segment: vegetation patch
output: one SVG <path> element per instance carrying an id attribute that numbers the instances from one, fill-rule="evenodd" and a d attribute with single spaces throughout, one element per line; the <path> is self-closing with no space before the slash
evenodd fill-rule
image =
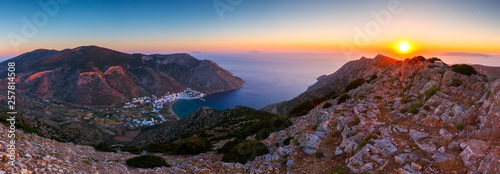
<path id="1" fill-rule="evenodd" d="M 453 65 L 451 66 L 452 70 L 452 71 L 463 74 L 469 76 L 474 74 L 478 74 L 478 73 L 472 66 L 464 64 L 459 64 L 461 65 Z"/>
<path id="2" fill-rule="evenodd" d="M 459 123 L 460 124 L 456 124 L 455 128 L 459 130 L 463 130 L 464 128 L 464 126 L 463 125 Z"/>
<path id="3" fill-rule="evenodd" d="M 356 118 L 353 123 L 353 125 L 357 125 L 361 122 L 359 118 Z"/>
<path id="4" fill-rule="evenodd" d="M 342 94 L 344 95 L 340 96 L 337 102 L 337 104 L 340 104 L 344 102 L 351 97 L 347 94 Z"/>
<path id="5" fill-rule="evenodd" d="M 292 117 L 300 116 L 305 115 L 311 110 L 313 109 L 324 101 L 337 98 L 339 95 L 335 92 L 333 91 L 322 97 L 317 98 L 313 100 L 308 100 L 300 104 L 295 106 L 288 114 L 289 115 Z M 324 107 L 326 105 L 325 103 Z"/>
<path id="6" fill-rule="evenodd" d="M 430 106 L 426 105 L 425 105 L 422 107 L 426 110 L 430 110 Z"/>
<path id="7" fill-rule="evenodd" d="M 377 136 L 373 134 L 369 134 L 366 138 L 365 136 L 365 139 L 360 142 L 356 150 L 357 151 L 358 151 L 368 144 L 370 139 L 377 139 Z"/>
<path id="8" fill-rule="evenodd" d="M 149 152 L 160 153 L 170 154 L 183 155 L 195 155 L 206 152 L 211 150 L 212 146 L 211 142 L 206 139 L 202 138 L 199 138 L 195 139 L 188 139 L 180 140 L 176 142 L 172 142 L 160 143 L 152 144 L 142 147 L 141 150 Z"/>
<path id="9" fill-rule="evenodd" d="M 116 152 L 118 151 L 109 145 L 105 143 L 100 143 L 92 146 L 94 147 L 94 148 L 99 151 L 108 152 Z"/>
<path id="10" fill-rule="evenodd" d="M 126 164 L 129 166 L 139 168 L 152 168 L 165 166 L 166 167 L 170 167 L 170 165 L 166 162 L 164 158 L 158 156 L 152 155 L 144 155 L 136 157 L 126 160 Z"/>
<path id="11" fill-rule="evenodd" d="M 289 145 L 291 141 L 294 137 L 287 137 L 287 138 L 283 140 L 283 145 L 285 146 Z"/>
<path id="12" fill-rule="evenodd" d="M 315 156 L 316 158 L 320 158 L 324 157 L 324 152 L 320 151 L 316 151 L 318 152 L 315 152 Z"/>
<path id="13" fill-rule="evenodd" d="M 485 99 L 488 100 L 491 94 L 491 91 L 488 91 L 486 94 Z"/>
<path id="14" fill-rule="evenodd" d="M 222 161 L 227 162 L 237 162 L 243 164 L 244 164 L 249 161 L 253 161 L 254 160 L 256 156 L 258 156 L 269 153 L 269 152 L 265 144 L 257 140 L 244 140 L 244 141 L 235 145 L 222 157 Z"/>
<path id="15" fill-rule="evenodd" d="M 440 89 L 441 88 L 432 88 L 428 90 L 425 92 L 426 97 L 425 100 L 425 101 L 429 100 L 432 96 L 436 94 Z"/>
<path id="16" fill-rule="evenodd" d="M 406 98 L 403 98 L 399 101 L 404 104 L 411 102 L 411 100 Z"/>
<path id="17" fill-rule="evenodd" d="M 323 106 L 323 108 L 328 108 L 332 106 L 333 106 L 332 103 L 327 102 L 327 104 L 326 102 Z"/>
<path id="18" fill-rule="evenodd" d="M 34 128 L 28 125 L 27 121 L 25 121 L 24 116 L 25 115 L 17 114 L 15 118 L 15 124 L 16 129 L 22 130 L 26 133 L 37 133 L 38 135 L 38 131 Z M 2 111 L 0 115 L 0 123 L 4 124 L 7 128 L 8 127 L 10 126 L 10 122 L 6 120 L 12 116 L 7 114 L 6 115 L 7 111 Z"/>
<path id="19" fill-rule="evenodd" d="M 347 85 L 344 92 L 347 92 L 360 86 L 364 84 L 365 83 L 365 79 L 364 78 L 360 78 L 358 79 L 357 79 L 353 81 Z"/>
<path id="20" fill-rule="evenodd" d="M 369 80 L 366 81 L 366 83 L 370 83 L 374 80 L 377 79 L 377 75 L 375 74 L 371 76 Z"/>
<path id="21" fill-rule="evenodd" d="M 462 85 L 462 82 L 461 81 L 457 79 L 453 79 L 451 84 L 450 85 L 454 87 L 458 87 Z"/>
<path id="22" fill-rule="evenodd" d="M 350 170 L 349 169 L 348 167 L 344 166 L 338 166 L 331 170 L 330 174 L 348 174 Z"/>
<path id="23" fill-rule="evenodd" d="M 414 103 L 411 107 L 409 111 L 408 112 L 408 113 L 412 113 L 414 114 L 418 113 L 420 107 L 424 106 L 423 105 L 422 103 Z"/>

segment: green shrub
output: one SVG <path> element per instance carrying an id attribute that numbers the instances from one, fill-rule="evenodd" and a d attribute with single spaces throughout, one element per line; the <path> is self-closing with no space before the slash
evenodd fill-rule
<path id="1" fill-rule="evenodd" d="M 356 118 L 353 123 L 353 125 L 357 125 L 361 122 L 359 118 Z"/>
<path id="2" fill-rule="evenodd" d="M 361 142 L 360 140 L 360 144 L 359 142 L 357 149 L 356 147 L 356 151 L 358 151 L 363 148 L 367 143 L 368 145 L 368 141 L 362 140 Z"/>
<path id="3" fill-rule="evenodd" d="M 269 152 L 265 144 L 256 140 L 245 140 L 245 141 L 238 144 L 232 148 L 229 152 L 225 153 L 223 157 L 222 156 L 222 161 L 227 162 L 237 162 L 243 164 L 247 162 L 247 161 L 251 161 L 255 159 L 256 156 L 258 156 L 269 153 Z"/>
<path id="4" fill-rule="evenodd" d="M 449 85 L 456 87 L 458 87 L 462 85 L 462 82 L 461 81 L 457 79 L 453 79 L 451 84 Z"/>
<path id="5" fill-rule="evenodd" d="M 151 144 L 143 147 L 140 149 L 148 152 L 161 153 L 171 154 L 182 155 L 195 155 L 211 150 L 212 145 L 211 142 L 206 139 L 202 138 L 199 138 L 195 139 L 188 139 L 182 140 L 178 142 L 171 142 L 161 143 Z"/>
<path id="6" fill-rule="evenodd" d="M 436 61 L 441 61 L 441 59 L 435 57 L 431 57 L 433 58 L 427 59 L 427 60 L 432 63 L 434 63 Z"/>
<path id="7" fill-rule="evenodd" d="M 294 116 L 298 116 L 305 115 L 311 110 L 318 105 L 311 100 L 308 100 L 294 107 L 289 113 L 289 115 Z"/>
<path id="8" fill-rule="evenodd" d="M 424 94 L 419 94 L 417 97 L 417 99 L 421 99 L 422 98 Z"/>
<path id="9" fill-rule="evenodd" d="M 411 102 L 411 100 L 409 99 L 403 98 L 399 101 L 404 104 Z"/>
<path id="10" fill-rule="evenodd" d="M 488 100 L 490 95 L 491 95 L 491 91 L 488 91 L 486 94 L 485 99 Z"/>
<path id="11" fill-rule="evenodd" d="M 380 100 L 378 99 L 383 99 L 383 97 L 379 96 L 374 96 L 374 98 Z"/>
<path id="12" fill-rule="evenodd" d="M 373 74 L 367 82 L 366 80 L 366 83 L 370 83 L 371 82 L 377 78 L 377 76 L 375 73 L 374 76 Z"/>
<path id="13" fill-rule="evenodd" d="M 348 174 L 350 171 L 348 167 L 344 166 L 338 166 L 331 170 L 330 174 Z"/>
<path id="14" fill-rule="evenodd" d="M 320 158 L 324 157 L 324 152 L 320 151 L 316 151 L 318 152 L 315 152 L 315 156 L 316 158 Z"/>
<path id="15" fill-rule="evenodd" d="M 164 158 L 158 156 L 152 155 L 144 155 L 136 157 L 126 160 L 126 164 L 129 166 L 139 168 L 152 168 L 164 166 L 169 167 L 171 166 L 166 162 Z"/>
<path id="16" fill-rule="evenodd" d="M 93 145 L 96 150 L 106 152 L 117 152 L 117 150 L 107 144 L 103 143 L 100 143 L 96 145 Z"/>
<path id="17" fill-rule="evenodd" d="M 429 90 L 425 92 L 426 97 L 425 100 L 426 101 L 428 100 L 440 90 L 440 88 L 433 88 L 429 89 Z"/>
<path id="18" fill-rule="evenodd" d="M 415 114 L 418 113 L 419 110 L 418 109 L 424 105 L 421 103 L 414 103 L 411 107 L 409 111 L 407 112 Z"/>
<path id="19" fill-rule="evenodd" d="M 344 102 L 351 97 L 347 94 L 342 94 L 344 95 L 340 96 L 337 102 L 337 104 L 340 104 Z"/>
<path id="20" fill-rule="evenodd" d="M 212 146 L 211 142 L 206 139 L 188 139 L 190 140 L 185 140 L 180 143 L 178 148 L 176 149 L 175 154 L 182 155 L 188 155 L 186 154 L 196 155 L 211 150 Z"/>
<path id="21" fill-rule="evenodd" d="M 323 107 L 324 108 L 328 108 L 332 106 L 334 106 L 330 103 L 328 102 L 324 104 Z"/>
<path id="22" fill-rule="evenodd" d="M 452 71 L 463 74 L 469 76 L 474 74 L 478 74 L 478 73 L 472 66 L 464 64 L 459 64 L 461 65 L 453 65 L 451 66 L 452 70 Z"/>
<path id="23" fill-rule="evenodd" d="M 419 110 L 415 108 L 410 108 L 412 109 L 408 110 L 408 114 L 409 113 L 415 114 L 419 112 Z"/>
<path id="24" fill-rule="evenodd" d="M 141 150 L 149 152 L 158 153 L 164 153 L 171 154 L 175 154 L 175 150 L 179 147 L 179 143 L 175 142 L 168 142 L 164 143 L 160 143 L 150 144 L 141 148 Z"/>
<path id="25" fill-rule="evenodd" d="M 400 113 L 404 113 L 408 112 L 408 110 L 404 108 L 399 110 Z"/>
<path id="26" fill-rule="evenodd" d="M 347 85 L 344 92 L 347 92 L 360 86 L 364 84 L 365 83 L 365 79 L 361 78 L 360 78 L 358 79 L 357 79 L 353 81 Z"/>
<path id="27" fill-rule="evenodd" d="M 426 105 L 425 105 L 422 107 L 426 110 L 430 110 L 430 106 Z"/>
<path id="28" fill-rule="evenodd" d="M 217 149 L 217 153 L 227 153 L 234 147 L 240 143 L 244 142 L 244 140 L 243 139 L 235 138 L 234 140 L 227 142 L 219 149 Z"/>
<path id="29" fill-rule="evenodd" d="M 294 137 L 287 137 L 287 138 L 283 140 L 283 144 L 284 146 L 289 145 L 291 141 Z"/>
<path id="30" fill-rule="evenodd" d="M 460 124 L 456 124 L 455 128 L 459 130 L 461 130 L 465 127 L 463 125 L 459 123 Z"/>
<path id="31" fill-rule="evenodd" d="M 389 124 L 398 124 L 396 123 L 398 122 L 394 121 Z"/>
<path id="32" fill-rule="evenodd" d="M 135 146 L 123 146 L 125 147 L 121 147 L 120 150 L 126 152 L 128 152 L 134 154 L 141 154 L 142 150 L 139 148 Z"/>
<path id="33" fill-rule="evenodd" d="M 337 98 L 339 95 L 334 91 L 332 92 L 331 92 L 322 97 L 316 98 L 312 100 L 308 100 L 300 104 L 295 106 L 288 114 L 288 115 L 292 116 L 292 117 L 305 115 L 311 110 L 315 107 L 317 106 L 324 101 Z"/>
<path id="34" fill-rule="evenodd" d="M 312 128 L 314 130 L 316 130 L 318 126 L 319 125 L 313 125 Z"/>
<path id="35" fill-rule="evenodd" d="M 368 136 L 367 134 L 367 138 L 366 136 L 364 140 L 369 141 L 371 139 L 377 139 L 377 136 L 373 134 L 369 134 Z"/>
<path id="36" fill-rule="evenodd" d="M 380 130 L 376 130 L 375 129 L 374 134 L 379 135 L 381 135 L 381 131 Z"/>
<path id="37" fill-rule="evenodd" d="M 360 142 L 356 150 L 357 150 L 357 151 L 361 149 L 368 144 L 370 139 L 377 139 L 377 136 L 373 134 L 369 134 L 366 138 L 365 136 L 365 139 Z"/>

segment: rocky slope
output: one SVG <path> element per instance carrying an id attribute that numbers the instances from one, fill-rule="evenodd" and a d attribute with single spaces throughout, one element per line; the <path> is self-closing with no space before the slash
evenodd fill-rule
<path id="1" fill-rule="evenodd" d="M 285 101 L 267 106 L 262 110 L 277 114 L 286 115 L 291 111 L 293 107 L 307 100 L 311 100 L 322 96 L 332 91 L 343 92 L 344 88 L 351 82 L 361 77 L 369 74 L 373 74 L 373 70 L 379 70 L 383 69 L 392 64 L 396 62 L 396 60 L 380 54 L 373 58 L 368 58 L 362 57 L 361 59 L 348 62 L 335 72 L 329 75 L 324 75 L 318 78 L 316 83 L 309 87 L 306 91 L 302 93 L 298 96 L 289 101 Z"/>
<path id="2" fill-rule="evenodd" d="M 480 75 L 467 76 L 453 71 L 445 64 L 439 62 L 433 63 L 427 60 L 409 59 L 393 63 L 385 68 L 375 69 L 370 72 L 377 75 L 376 79 L 364 83 L 345 93 L 350 97 L 343 101 L 339 98 L 327 99 L 303 116 L 292 118 L 293 125 L 270 134 L 268 138 L 263 140 L 270 152 L 244 164 L 220 162 L 222 155 L 212 152 L 208 152 L 193 156 L 162 155 L 172 167 L 162 167 L 151 169 L 138 169 L 126 166 L 124 160 L 134 156 L 126 153 L 111 153 L 97 152 L 91 147 L 56 142 L 33 135 L 19 133 L 19 162 L 17 168 L 2 166 L 4 171 L 18 171 L 22 169 L 26 171 L 45 171 L 103 173 L 480 173 L 495 174 L 500 172 L 500 143 L 499 138 L 500 123 L 500 80 Z M 0 124 L 0 135 L 4 141 L 7 128 Z M 366 74 L 359 77 L 367 79 L 371 78 L 373 74 Z M 214 144 L 217 149 L 224 141 Z M 1 140 L 2 148 L 6 143 Z M 68 153 L 59 155 L 63 150 Z"/>
<path id="3" fill-rule="evenodd" d="M 242 87 L 243 81 L 209 60 L 199 60 L 185 53 L 166 55 L 158 55 L 128 54 L 95 46 L 84 46 L 60 51 L 41 49 L 26 53 L 1 63 L 0 67 L 7 67 L 8 62 L 16 62 L 17 88 L 21 93 L 35 95 L 47 99 L 56 99 L 79 105 L 93 106 L 100 105 L 120 105 L 135 97 L 151 95 L 162 95 L 168 92 L 179 92 L 189 88 L 208 94 L 218 92 L 232 90 Z M 7 68 L 0 70 L 2 81 L 1 85 L 7 84 L 6 75 Z"/>
<path id="4" fill-rule="evenodd" d="M 210 140 L 217 137 L 221 140 L 220 136 L 223 135 L 227 138 L 233 138 L 242 133 L 242 131 L 248 128 L 273 119 L 273 118 L 280 119 L 279 116 L 269 113 L 242 106 L 237 106 L 237 107 L 225 110 L 217 110 L 206 107 L 201 107 L 195 112 L 184 118 L 143 129 L 135 138 L 133 142 L 134 145 L 145 145 L 153 143 L 159 143 L 172 141 L 183 138 L 202 135 L 204 138 L 208 138 Z M 279 122 L 277 120 L 274 124 L 278 127 L 280 123 L 288 121 L 285 119 Z"/>

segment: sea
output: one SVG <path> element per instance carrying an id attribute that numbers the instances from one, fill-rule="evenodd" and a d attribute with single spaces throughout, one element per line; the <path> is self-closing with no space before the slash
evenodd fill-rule
<path id="1" fill-rule="evenodd" d="M 242 88 L 232 91 L 217 93 L 205 96 L 202 100 L 198 99 L 190 100 L 179 100 L 172 106 L 173 110 L 178 117 L 182 118 L 196 111 L 199 107 L 204 106 L 216 109 L 223 110 L 240 105 L 250 107 L 256 109 L 260 109 L 270 104 L 292 99 L 302 93 L 310 86 L 315 83 L 317 78 L 322 75 L 332 74 L 348 61 L 360 59 L 362 55 L 356 55 L 348 57 L 342 54 L 322 54 L 300 53 L 255 53 L 233 54 L 199 53 L 191 53 L 191 55 L 199 59 L 207 59 L 217 63 L 221 67 L 231 72 L 245 81 Z M 443 56 L 435 55 L 448 64 L 469 63 L 480 64 L 490 66 L 500 66 L 500 56 L 484 57 L 452 56 Z M 373 57 L 377 54 L 369 54 L 364 57 Z"/>
<path id="2" fill-rule="evenodd" d="M 245 82 L 242 88 L 232 91 L 211 94 L 203 97 L 203 100 L 198 99 L 190 100 L 179 100 L 172 105 L 173 110 L 178 117 L 182 118 L 192 113 L 202 106 L 223 110 L 240 105 L 250 107 L 256 109 L 260 109 L 270 104 L 292 99 L 306 90 L 308 86 L 314 84 L 319 76 L 332 73 L 338 69 L 349 60 L 342 55 L 334 54 L 286 53 L 261 53 L 227 54 L 192 53 L 190 54 L 199 59 L 207 59 L 216 63 L 221 67 L 231 72 L 236 76 L 244 80 Z"/>

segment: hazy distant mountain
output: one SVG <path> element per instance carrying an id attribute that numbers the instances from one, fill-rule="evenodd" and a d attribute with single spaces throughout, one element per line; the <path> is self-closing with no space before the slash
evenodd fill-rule
<path id="1" fill-rule="evenodd" d="M 17 88 L 23 93 L 27 93 L 39 96 L 43 98 L 53 98 L 79 105 L 117 105 L 122 104 L 134 97 L 149 95 L 161 95 L 167 92 L 180 92 L 188 87 L 207 94 L 237 89 L 242 87 L 244 81 L 223 69 L 213 62 L 208 60 L 199 60 L 186 53 L 163 55 L 128 54 L 96 46 L 84 46 L 71 49 L 66 49 L 61 51 L 41 49 L 26 53 L 1 63 L 1 67 L 7 67 L 7 62 L 16 62 L 16 73 L 18 77 Z M 5 80 L 6 74 L 6 69 L 1 69 L 2 79 Z"/>

